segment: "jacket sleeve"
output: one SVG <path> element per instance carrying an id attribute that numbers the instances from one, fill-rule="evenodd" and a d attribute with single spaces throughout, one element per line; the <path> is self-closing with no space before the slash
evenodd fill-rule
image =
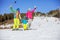
<path id="1" fill-rule="evenodd" d="M 35 7 L 32 11 L 33 14 L 36 9 Z"/>
<path id="2" fill-rule="evenodd" d="M 13 13 L 16 13 L 16 10 L 13 9 L 13 7 L 10 7 L 10 11 Z"/>

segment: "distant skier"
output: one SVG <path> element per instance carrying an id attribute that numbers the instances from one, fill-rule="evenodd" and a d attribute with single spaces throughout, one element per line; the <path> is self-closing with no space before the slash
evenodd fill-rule
<path id="1" fill-rule="evenodd" d="M 29 10 L 31 9 L 29 8 L 26 14 L 26 16 L 28 20 L 29 27 L 29 29 L 33 18 L 33 14 L 36 9 L 36 8 L 35 6 L 33 10 Z"/>

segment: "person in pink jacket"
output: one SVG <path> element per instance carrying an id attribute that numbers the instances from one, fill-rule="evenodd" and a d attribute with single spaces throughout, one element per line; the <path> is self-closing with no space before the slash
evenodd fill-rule
<path id="1" fill-rule="evenodd" d="M 35 10 L 36 10 L 36 6 L 32 11 L 30 9 L 27 11 L 26 16 L 28 19 L 32 19 L 34 17 L 32 16 Z"/>
<path id="2" fill-rule="evenodd" d="M 31 10 L 29 9 L 26 14 L 26 18 L 28 19 L 28 29 L 29 29 L 32 21 L 34 10 L 35 12 L 36 8 L 35 6 L 33 10 Z"/>

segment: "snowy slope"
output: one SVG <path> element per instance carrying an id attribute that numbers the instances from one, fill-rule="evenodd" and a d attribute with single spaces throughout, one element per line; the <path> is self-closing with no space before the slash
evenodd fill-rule
<path id="1" fill-rule="evenodd" d="M 0 40 L 60 40 L 60 20 L 59 22 L 58 18 L 50 17 L 35 17 L 32 22 L 31 24 L 31 28 L 33 29 L 37 29 L 36 30 L 29 30 L 23 31 L 17 30 L 19 31 L 13 31 L 10 29 L 6 29 L 4 30 L 0 29 Z M 48 20 L 48 21 L 47 22 L 47 20 Z M 57 21 L 56 22 L 56 20 L 57 20 Z"/>
<path id="2" fill-rule="evenodd" d="M 46 26 L 51 27 L 49 26 L 53 27 L 51 26 L 55 27 L 52 25 L 58 25 L 56 26 L 60 25 L 60 22 L 58 18 L 52 17 L 34 17 L 33 22 L 31 24 L 31 28 L 35 29 L 33 28 L 37 29 L 37 28 L 41 29 L 39 28 L 43 26 L 44 28 L 45 26 L 48 27 Z"/>

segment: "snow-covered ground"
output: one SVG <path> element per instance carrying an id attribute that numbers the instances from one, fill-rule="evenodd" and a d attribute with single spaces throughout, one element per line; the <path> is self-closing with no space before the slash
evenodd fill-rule
<path id="1" fill-rule="evenodd" d="M 58 18 L 50 17 L 34 17 L 34 18 L 31 24 L 31 28 L 36 30 L 29 30 L 23 31 L 17 30 L 19 31 L 13 31 L 10 29 L 2 29 L 4 30 L 0 29 L 0 40 L 60 40 L 60 20 L 59 22 Z"/>
<path id="2" fill-rule="evenodd" d="M 5 28 L 3 27 L 11 28 L 12 25 L 13 27 L 13 23 L 11 24 L 7 24 L 3 25 L 5 24 L 1 25 L 0 26 L 0 27 Z"/>

